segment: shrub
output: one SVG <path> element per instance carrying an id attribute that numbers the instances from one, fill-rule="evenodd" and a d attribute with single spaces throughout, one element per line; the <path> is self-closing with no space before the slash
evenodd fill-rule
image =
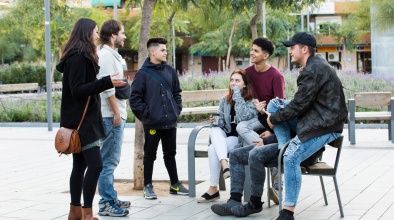
<path id="1" fill-rule="evenodd" d="M 33 64 L 23 63 L 19 64 L 13 64 L 6 68 L 0 69 L 0 78 L 4 84 L 30 83 L 38 82 L 41 87 L 46 85 L 46 69 L 44 66 L 37 64 Z M 54 77 L 54 81 L 61 81 L 62 77 L 61 73 L 55 70 Z"/>
<path id="2" fill-rule="evenodd" d="M 46 108 L 46 95 L 45 93 L 31 95 L 25 94 L 16 98 L 7 98 L 7 96 L 0 96 L 0 121 L 5 122 L 20 122 L 24 121 L 37 122 L 43 122 L 47 121 Z M 338 75 L 342 82 L 345 91 L 346 99 L 353 97 L 355 92 L 379 92 L 384 91 L 394 93 L 394 78 L 388 78 L 371 75 L 363 75 L 345 72 L 338 72 Z M 215 72 L 207 75 L 199 74 L 186 74 L 179 77 L 181 86 L 184 91 L 204 89 L 223 89 L 228 87 L 230 74 L 227 72 Z M 292 100 L 297 89 L 296 81 L 299 73 L 295 72 L 284 72 L 285 84 L 285 94 L 288 100 Z M 55 92 L 52 99 L 53 122 L 60 122 L 60 111 L 61 95 Z M 188 115 L 180 117 L 179 122 L 194 122 L 207 121 L 209 114 L 203 114 L 201 115 Z M 128 116 L 126 122 L 131 123 L 135 122 L 135 117 L 130 109 L 131 108 L 127 108 Z M 185 107 L 202 105 L 201 103 L 188 103 L 183 106 Z M 356 111 L 369 110 L 364 108 Z M 379 107 L 375 107 L 374 110 L 379 110 Z M 19 68 L 16 72 L 21 70 L 23 68 Z"/>

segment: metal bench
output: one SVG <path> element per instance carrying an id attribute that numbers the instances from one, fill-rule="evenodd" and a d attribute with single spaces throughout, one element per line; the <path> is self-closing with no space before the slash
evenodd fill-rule
<path id="1" fill-rule="evenodd" d="M 187 107 L 183 108 L 181 114 L 179 115 L 188 115 L 203 114 L 216 113 L 218 109 L 219 108 L 218 103 L 221 99 L 223 97 L 227 94 L 228 90 L 226 89 L 218 89 L 216 90 L 202 90 L 184 91 L 181 93 L 182 97 L 182 103 L 208 102 L 215 102 L 216 105 L 193 107 Z"/>
<path id="2" fill-rule="evenodd" d="M 394 132 L 394 100 L 391 96 L 391 92 L 363 92 L 354 94 L 354 99 L 349 99 L 348 102 L 349 119 L 348 128 L 349 136 L 349 140 L 351 144 L 355 144 L 355 122 L 363 120 L 388 120 L 388 133 L 389 138 L 394 144 L 394 138 L 393 140 Z M 376 111 L 360 112 L 356 112 L 356 107 L 369 107 L 371 106 L 387 106 L 388 111 Z"/>

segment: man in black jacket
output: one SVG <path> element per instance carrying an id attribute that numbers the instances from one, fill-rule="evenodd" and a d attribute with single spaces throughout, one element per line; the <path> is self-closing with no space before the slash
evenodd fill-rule
<path id="1" fill-rule="evenodd" d="M 150 38 L 147 43 L 147 48 L 149 52 L 149 58 L 146 59 L 141 69 L 137 72 L 132 84 L 132 92 L 129 100 L 131 109 L 135 115 L 143 124 L 145 136 L 144 153 L 144 197 L 147 199 L 156 199 L 157 197 L 153 189 L 152 182 L 153 167 L 159 142 L 161 140 L 165 164 L 171 181 L 170 190 L 170 194 L 188 195 L 189 191 L 182 184 L 178 179 L 176 163 L 175 157 L 176 153 L 176 132 L 177 120 L 182 108 L 181 90 L 176 70 L 166 63 L 166 57 L 167 53 L 166 46 L 167 40 L 163 38 Z"/>
<path id="2" fill-rule="evenodd" d="M 284 155 L 285 196 L 283 209 L 277 219 L 282 220 L 292 220 L 295 207 L 297 203 L 301 185 L 301 176 L 300 163 L 323 147 L 326 144 L 334 140 L 340 136 L 343 130 L 343 126 L 347 115 L 347 109 L 342 85 L 335 71 L 328 63 L 328 62 L 319 56 L 315 56 L 316 38 L 307 32 L 301 32 L 295 34 L 292 39 L 282 42 L 286 47 L 290 47 L 289 53 L 291 56 L 291 62 L 301 64 L 299 76 L 297 80 L 298 89 L 291 102 L 278 99 L 271 100 L 267 108 L 267 121 L 270 127 L 274 129 L 276 135 L 279 143 L 279 148 L 283 147 L 284 143 L 290 139 L 290 130 L 294 130 L 297 135 L 292 139 Z"/>

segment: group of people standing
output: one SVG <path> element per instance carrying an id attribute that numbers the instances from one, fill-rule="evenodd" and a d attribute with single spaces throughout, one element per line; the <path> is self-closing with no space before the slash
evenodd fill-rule
<path id="1" fill-rule="evenodd" d="M 178 177 L 175 157 L 176 153 L 176 123 L 182 108 L 179 80 L 175 69 L 166 64 L 166 40 L 162 38 L 151 38 L 146 45 L 150 55 L 134 78 L 130 97 L 124 98 L 118 94 L 117 88 L 126 86 L 127 81 L 122 68 L 122 58 L 116 49 L 123 47 L 126 37 L 123 24 L 116 20 L 108 20 L 103 23 L 99 31 L 96 22 L 90 19 L 82 18 L 75 23 L 56 69 L 63 73 L 63 86 L 61 108 L 61 119 L 60 126 L 71 128 L 76 128 L 86 105 L 86 114 L 79 131 L 82 148 L 82 152 L 73 154 L 73 165 L 70 180 L 70 192 L 71 196 L 69 220 L 98 220 L 93 215 L 92 205 L 97 185 L 100 196 L 98 215 L 119 217 L 129 215 L 130 201 L 123 201 L 118 198 L 114 185 L 114 172 L 120 161 L 123 138 L 123 133 L 127 117 L 127 99 L 130 99 L 130 106 L 138 119 L 142 121 L 145 133 L 144 158 L 144 197 L 149 200 L 158 198 L 153 189 L 152 181 L 153 167 L 159 142 L 162 141 L 165 165 L 169 174 L 171 182 L 169 188 L 171 194 L 188 195 L 188 189 L 179 181 Z M 165 88 L 157 76 L 169 84 Z M 81 200 L 82 194 L 84 203 L 82 207 Z"/>
<path id="2" fill-rule="evenodd" d="M 254 39 L 250 53 L 251 66 L 245 69 L 238 69 L 231 73 L 227 95 L 220 100 L 219 109 L 219 122 L 217 127 L 212 127 L 208 150 L 210 170 L 210 188 L 196 201 L 200 203 L 211 202 L 221 198 L 217 187 L 221 168 L 225 178 L 231 178 L 230 199 L 225 203 L 212 205 L 211 210 L 218 215 L 232 215 L 243 217 L 262 211 L 262 196 L 265 178 L 265 167 L 273 161 L 277 161 L 279 151 L 287 141 L 291 140 L 284 157 L 284 178 L 285 192 L 284 207 L 277 219 L 294 219 L 293 215 L 301 185 L 301 173 L 299 165 L 308 158 L 316 154 L 323 146 L 339 137 L 342 132 L 344 122 L 347 116 L 347 111 L 341 83 L 334 70 L 323 58 L 315 56 L 316 38 L 307 32 L 301 32 L 294 35 L 292 39 L 282 42 L 288 48 L 292 62 L 301 65 L 297 82 L 298 88 L 293 100 L 286 100 L 284 93 L 284 78 L 280 71 L 267 62 L 274 51 L 274 44 L 266 38 Z M 88 107 L 80 129 L 82 152 L 73 155 L 73 166 L 70 178 L 70 192 L 71 196 L 69 220 L 97 220 L 93 217 L 92 204 L 97 185 L 100 196 L 98 215 L 125 216 L 129 214 L 130 201 L 120 201 L 114 186 L 114 172 L 120 160 L 126 116 L 127 99 L 116 97 L 116 88 L 126 85 L 120 54 L 115 49 L 123 47 L 126 38 L 123 24 L 116 20 L 105 21 L 98 32 L 97 24 L 93 20 L 83 18 L 77 21 L 64 48 L 57 70 L 63 73 L 63 86 L 61 108 L 61 126 L 72 128 L 77 127 L 87 101 Z M 146 44 L 149 55 L 133 80 L 129 100 L 130 107 L 135 115 L 143 124 L 145 138 L 144 151 L 144 198 L 149 199 L 157 199 L 152 182 L 153 169 L 159 143 L 161 140 L 165 165 L 170 178 L 169 194 L 188 195 L 189 191 L 178 178 L 176 162 L 176 142 L 177 120 L 182 110 L 181 88 L 176 70 L 166 63 L 166 38 L 150 38 Z M 246 163 L 250 165 L 251 181 L 251 196 L 248 203 L 241 204 L 243 193 Z M 277 182 L 278 170 L 272 167 L 273 187 L 269 193 L 275 203 L 279 203 L 278 191 L 282 184 Z M 84 205 L 80 204 L 82 194 Z"/>

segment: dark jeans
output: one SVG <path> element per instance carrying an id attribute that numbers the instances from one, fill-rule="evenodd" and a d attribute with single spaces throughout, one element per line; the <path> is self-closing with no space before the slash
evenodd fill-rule
<path id="1" fill-rule="evenodd" d="M 245 170 L 244 165 L 249 165 L 250 169 L 251 183 L 251 196 L 261 197 L 263 192 L 264 185 L 266 174 L 265 168 L 267 164 L 277 164 L 278 155 L 279 153 L 278 144 L 276 143 L 259 147 L 255 147 L 255 145 L 251 145 L 243 147 L 233 150 L 230 154 L 230 159 L 231 187 L 231 193 L 243 194 L 243 189 L 245 178 Z"/>
<path id="2" fill-rule="evenodd" d="M 163 156 L 166 168 L 169 175 L 171 184 L 175 184 L 179 181 L 178 178 L 176 162 L 175 158 L 176 152 L 176 127 L 171 129 L 164 129 L 160 130 L 152 129 L 144 129 L 145 134 L 144 155 L 144 185 L 152 183 L 153 168 L 156 157 L 159 142 L 161 139 L 162 146 Z"/>
<path id="3" fill-rule="evenodd" d="M 96 190 L 98 179 L 101 171 L 103 167 L 102 159 L 99 147 L 93 147 L 93 148 L 85 150 L 80 153 L 76 154 L 72 154 L 73 158 L 73 165 L 72 172 L 70 178 L 70 183 L 71 205 L 81 206 L 81 195 L 83 190 L 84 208 L 91 208 L 94 197 Z M 86 169 L 86 174 L 84 173 Z"/>

